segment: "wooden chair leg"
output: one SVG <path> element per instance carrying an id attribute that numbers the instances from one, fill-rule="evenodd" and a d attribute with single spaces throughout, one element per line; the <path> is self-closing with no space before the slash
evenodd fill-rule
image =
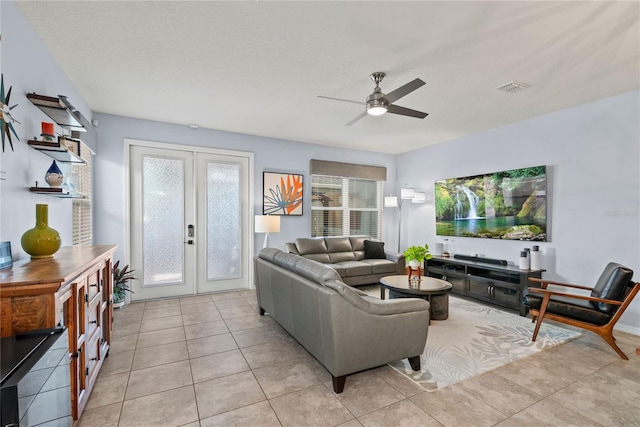
<path id="1" fill-rule="evenodd" d="M 346 380 L 346 375 L 336 377 L 332 375 L 334 393 L 339 394 L 343 392 Z"/>
<path id="2" fill-rule="evenodd" d="M 549 302 L 550 296 L 549 294 L 545 294 L 542 301 L 540 309 L 538 313 L 538 317 L 537 321 L 532 338 L 532 341 L 535 342 L 538 332 L 543 320 L 544 316 L 546 312 L 547 306 Z"/>
<path id="3" fill-rule="evenodd" d="M 420 356 L 418 355 L 419 356 L 409 357 L 408 360 L 413 371 L 420 371 Z"/>
<path id="4" fill-rule="evenodd" d="M 596 331 L 596 333 L 604 339 L 616 352 L 621 358 L 625 360 L 629 360 L 625 353 L 619 348 L 615 342 L 615 338 L 613 336 L 611 331 Z"/>

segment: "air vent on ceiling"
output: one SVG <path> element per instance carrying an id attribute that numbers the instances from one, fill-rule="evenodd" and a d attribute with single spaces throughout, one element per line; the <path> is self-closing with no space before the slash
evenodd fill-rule
<path id="1" fill-rule="evenodd" d="M 528 84 L 516 81 L 512 81 L 510 82 L 505 84 L 498 87 L 497 89 L 503 91 L 507 93 L 513 93 L 518 92 L 527 88 L 531 86 Z"/>

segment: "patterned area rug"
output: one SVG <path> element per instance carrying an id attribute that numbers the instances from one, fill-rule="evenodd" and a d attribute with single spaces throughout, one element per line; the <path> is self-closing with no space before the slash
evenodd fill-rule
<path id="1" fill-rule="evenodd" d="M 580 336 L 578 332 L 542 323 L 536 342 L 532 342 L 531 338 L 535 324 L 528 317 L 524 317 L 475 302 L 450 296 L 449 319 L 444 321 L 432 321 L 429 327 L 426 348 L 421 357 L 421 372 L 414 372 L 406 359 L 389 364 L 393 368 L 418 384 L 428 391 L 433 391 L 497 368 L 548 348 L 567 342 Z"/>

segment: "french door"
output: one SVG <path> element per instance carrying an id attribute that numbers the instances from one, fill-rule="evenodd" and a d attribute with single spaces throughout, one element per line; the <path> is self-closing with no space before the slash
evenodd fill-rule
<path id="1" fill-rule="evenodd" d="M 130 187 L 130 242 L 131 264 L 137 279 L 132 284 L 132 300 L 141 300 L 250 288 L 250 263 L 252 248 L 250 213 L 250 168 L 251 158 L 249 154 L 189 147 L 167 148 L 159 144 L 140 145 L 134 141 L 129 143 Z"/>

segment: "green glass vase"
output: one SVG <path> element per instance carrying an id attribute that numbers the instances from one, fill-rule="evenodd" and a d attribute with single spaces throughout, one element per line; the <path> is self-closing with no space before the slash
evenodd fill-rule
<path id="1" fill-rule="evenodd" d="M 59 233 L 54 229 L 48 226 L 48 204 L 36 204 L 36 223 L 35 227 L 27 231 L 22 235 L 21 244 L 24 251 L 30 255 L 32 259 L 45 258 L 52 257 L 54 253 L 58 251 L 61 245 L 61 239 Z"/>

